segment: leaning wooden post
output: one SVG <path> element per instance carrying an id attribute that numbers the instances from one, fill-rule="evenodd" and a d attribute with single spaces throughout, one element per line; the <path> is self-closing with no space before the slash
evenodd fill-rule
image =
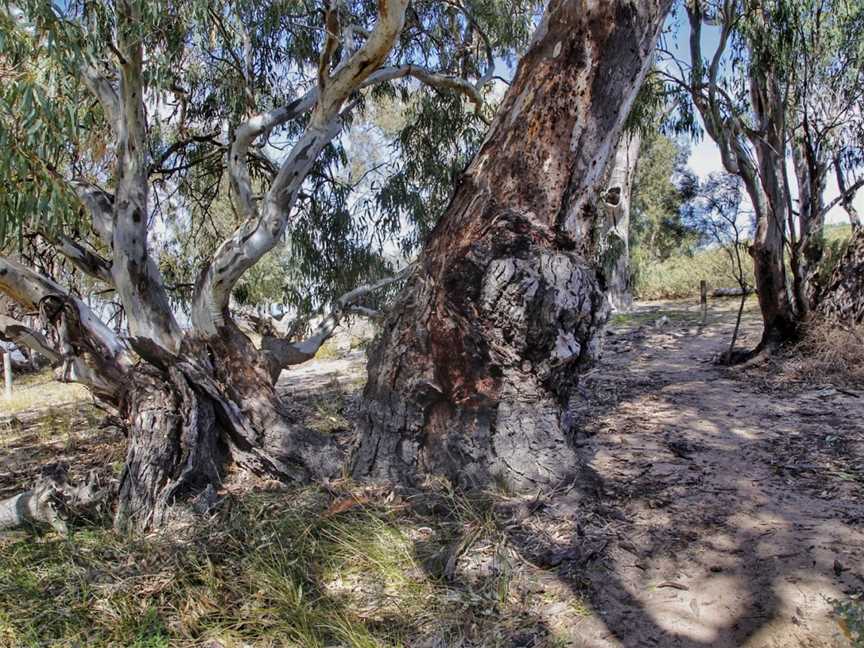
<path id="1" fill-rule="evenodd" d="M 700 301 L 701 307 L 703 311 L 707 310 L 707 280 L 700 280 Z"/>
<path id="2" fill-rule="evenodd" d="M 12 367 L 11 354 L 8 350 L 4 350 L 3 355 L 4 372 L 5 382 L 5 398 L 8 400 L 12 398 Z"/>

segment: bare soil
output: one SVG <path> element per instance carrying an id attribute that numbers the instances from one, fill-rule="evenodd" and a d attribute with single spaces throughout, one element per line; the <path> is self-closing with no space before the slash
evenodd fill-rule
<path id="1" fill-rule="evenodd" d="M 574 548 L 605 540 L 602 557 L 585 564 L 579 576 L 590 582 L 593 615 L 572 631 L 573 646 L 750 647 L 849 646 L 833 614 L 831 601 L 864 588 L 864 391 L 812 384 L 804 388 L 776 387 L 762 367 L 723 368 L 712 363 L 731 338 L 734 304 L 724 306 L 713 305 L 705 325 L 701 325 L 697 305 L 639 305 L 634 316 L 648 325 L 611 328 L 604 362 L 585 382 L 586 400 L 579 446 L 587 471 L 594 482 L 594 499 L 580 498 L 590 509 L 583 540 L 573 543 Z M 751 307 L 745 318 L 743 345 L 755 345 L 760 331 L 758 317 Z M 669 321 L 655 322 L 651 309 L 666 312 Z"/>

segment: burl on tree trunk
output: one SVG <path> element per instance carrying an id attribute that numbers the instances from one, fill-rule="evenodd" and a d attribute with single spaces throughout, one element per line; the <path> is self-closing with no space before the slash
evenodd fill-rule
<path id="1" fill-rule="evenodd" d="M 427 473 L 442 475 L 464 487 L 481 486 L 493 481 L 521 490 L 561 482 L 577 467 L 570 443 L 573 407 L 579 373 L 595 359 L 608 308 L 599 277 L 595 238 L 598 192 L 625 119 L 647 71 L 669 0 L 590 2 L 571 0 L 551 2 L 483 145 L 460 180 L 451 204 L 432 234 L 418 266 L 371 351 L 364 423 L 353 463 L 354 475 L 414 482 Z"/>

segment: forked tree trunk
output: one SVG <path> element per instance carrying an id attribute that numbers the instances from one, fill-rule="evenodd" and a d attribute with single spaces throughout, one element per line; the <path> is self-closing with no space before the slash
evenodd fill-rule
<path id="1" fill-rule="evenodd" d="M 185 339 L 177 357 L 152 347 L 135 349 L 146 360 L 132 372 L 120 399 L 121 414 L 128 423 L 128 448 L 121 481 L 115 522 L 119 528 L 141 530 L 162 525 L 192 510 L 199 513 L 212 505 L 224 479 L 226 469 L 231 465 L 258 475 L 286 481 L 335 478 L 341 467 L 342 454 L 332 438 L 315 432 L 294 420 L 279 398 L 272 382 L 266 359 L 237 328 L 230 324 L 215 338 L 205 340 Z"/>
<path id="2" fill-rule="evenodd" d="M 364 422 L 353 466 L 354 475 L 412 482 L 431 472 L 468 488 L 496 480 L 519 489 L 552 484 L 568 477 L 576 466 L 570 446 L 571 410 L 580 371 L 592 363 L 598 351 L 598 333 L 609 311 L 596 266 L 596 200 L 624 121 L 646 72 L 669 0 L 587 2 L 583 0 L 551 1 L 530 49 L 521 62 L 485 142 L 459 182 L 453 200 L 429 240 L 418 267 L 371 350 Z"/>

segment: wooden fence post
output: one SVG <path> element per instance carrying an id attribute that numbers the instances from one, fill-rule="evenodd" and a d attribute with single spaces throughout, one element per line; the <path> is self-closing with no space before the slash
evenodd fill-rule
<path id="1" fill-rule="evenodd" d="M 700 303 L 703 310 L 707 309 L 707 280 L 700 280 Z"/>
<path id="2" fill-rule="evenodd" d="M 12 398 L 12 367 L 11 354 L 8 350 L 4 350 L 3 355 L 5 386 L 5 398 L 8 400 Z"/>

